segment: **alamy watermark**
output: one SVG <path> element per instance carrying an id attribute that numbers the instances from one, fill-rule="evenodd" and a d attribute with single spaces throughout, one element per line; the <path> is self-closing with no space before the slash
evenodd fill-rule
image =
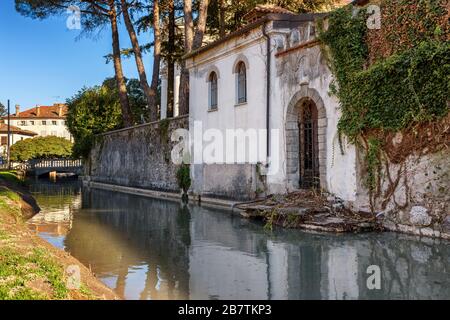
<path id="1" fill-rule="evenodd" d="M 175 144 L 171 154 L 171 160 L 175 164 L 265 164 L 267 169 L 264 175 L 273 175 L 278 173 L 281 168 L 279 158 L 281 144 L 280 139 L 281 134 L 279 129 L 271 129 L 268 135 L 267 129 L 257 129 L 253 128 L 245 129 L 227 129 L 221 130 L 214 128 L 203 130 L 203 123 L 200 121 L 194 121 L 194 125 L 192 130 L 182 129 L 177 129 L 172 132 L 171 139 Z M 269 138 L 270 144 L 271 157 L 267 158 L 267 142 Z"/>
<path id="2" fill-rule="evenodd" d="M 381 288 L 381 268 L 377 265 L 372 265 L 367 268 L 367 269 L 366 273 L 369 275 L 366 281 L 366 285 L 369 290 L 380 290 Z"/>
<path id="3" fill-rule="evenodd" d="M 67 280 L 66 285 L 69 290 L 76 290 L 80 289 L 81 285 L 81 276 L 80 267 L 77 265 L 70 265 L 66 268 L 66 272 Z"/>
<path id="4" fill-rule="evenodd" d="M 376 5 L 369 5 L 366 9 L 368 16 L 366 23 L 367 28 L 371 30 L 377 30 L 381 29 L 381 21 L 382 19 L 381 14 L 381 10 L 380 6 Z M 353 11 L 353 17 L 356 17 L 361 10 L 360 8 L 354 6 Z"/>
<path id="5" fill-rule="evenodd" d="M 80 30 L 81 28 L 81 10 L 78 6 L 74 5 L 70 5 L 67 9 L 66 13 L 70 16 L 66 19 L 66 25 L 69 30 Z"/>

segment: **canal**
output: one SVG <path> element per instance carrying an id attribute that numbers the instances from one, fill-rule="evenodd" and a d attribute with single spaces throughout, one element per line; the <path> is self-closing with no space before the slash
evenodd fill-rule
<path id="1" fill-rule="evenodd" d="M 32 181 L 32 191 L 42 209 L 29 223 L 29 227 L 50 243 L 69 252 L 93 271 L 98 278 L 126 299 L 376 299 L 450 299 L 450 249 L 449 242 L 391 233 L 353 234 L 349 235 L 315 234 L 294 230 L 275 229 L 271 232 L 264 229 L 262 224 L 246 220 L 224 211 L 190 205 L 185 207 L 179 203 L 95 189 L 82 188 L 77 180 L 60 180 L 55 183 L 44 180 Z M 381 271 L 381 289 L 369 290 L 367 286 L 368 266 L 378 266 Z"/>

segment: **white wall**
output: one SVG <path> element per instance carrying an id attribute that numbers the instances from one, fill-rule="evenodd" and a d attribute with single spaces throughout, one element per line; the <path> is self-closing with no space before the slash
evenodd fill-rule
<path id="1" fill-rule="evenodd" d="M 337 126 L 340 115 L 338 98 L 330 95 L 329 90 L 333 77 L 325 62 L 321 57 L 322 53 L 319 46 L 307 49 L 303 49 L 291 54 L 290 60 L 295 63 L 289 66 L 280 74 L 277 66 L 282 58 L 274 57 L 272 67 L 272 80 L 271 111 L 270 124 L 272 128 L 279 128 L 283 133 L 288 106 L 295 94 L 301 90 L 300 83 L 305 83 L 309 88 L 314 89 L 319 93 L 325 107 L 327 120 L 326 148 L 326 184 L 329 191 L 348 201 L 356 201 L 356 154 L 354 146 L 347 144 L 344 139 L 343 146 L 345 153 L 341 154 L 339 143 Z M 285 135 L 281 134 L 279 156 L 283 164 L 282 171 L 279 175 L 267 177 L 273 188 L 272 192 L 281 192 L 291 187 L 286 185 L 286 165 L 285 160 L 286 150 L 282 147 L 286 145 Z M 300 64 L 296 62 L 303 58 L 312 59 Z M 287 78 L 296 79 L 292 84 Z M 272 51 L 276 51 L 274 42 Z M 287 71 L 292 74 L 287 76 Z"/>
<path id="2" fill-rule="evenodd" d="M 36 133 L 40 136 L 46 136 L 51 135 L 65 138 L 71 140 L 72 138 L 65 124 L 65 120 L 59 119 L 43 119 L 34 119 L 33 120 L 27 119 L 11 119 L 11 124 L 20 128 L 26 130 L 32 131 Z M 22 121 L 26 121 L 26 125 L 22 125 Z M 42 121 L 46 121 L 46 125 L 42 125 Z M 53 121 L 56 121 L 56 125 L 53 125 Z M 34 125 L 31 124 L 32 120 L 34 123 Z"/>

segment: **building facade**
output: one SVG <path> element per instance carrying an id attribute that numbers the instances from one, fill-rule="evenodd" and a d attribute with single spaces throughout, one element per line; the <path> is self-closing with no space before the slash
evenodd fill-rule
<path id="1" fill-rule="evenodd" d="M 72 137 L 66 125 L 66 120 L 67 106 L 63 104 L 55 104 L 51 106 L 39 106 L 20 112 L 20 105 L 16 105 L 16 112 L 10 116 L 10 125 L 19 127 L 20 129 L 34 132 L 39 136 L 53 136 L 62 137 L 72 141 Z M 7 118 L 3 116 L 3 120 L 6 124 Z"/>
<path id="2" fill-rule="evenodd" d="M 338 100 L 329 94 L 330 86 L 333 79 L 317 40 L 317 24 L 320 14 L 305 14 L 295 15 L 280 8 L 257 8 L 248 14 L 248 24 L 235 32 L 186 56 L 186 63 L 190 73 L 190 132 L 196 126 L 201 128 L 203 142 L 212 140 L 213 132 L 226 137 L 225 144 L 230 145 L 227 132 L 231 130 L 244 132 L 246 141 L 240 141 L 251 149 L 253 129 L 258 132 L 258 158 L 233 161 L 195 161 L 191 166 L 194 193 L 202 195 L 212 195 L 244 200 L 254 198 L 261 190 L 267 194 L 288 192 L 303 187 L 318 186 L 348 201 L 355 201 L 357 189 L 356 166 L 356 152 L 354 147 L 343 142 L 342 146 L 345 152 L 341 152 L 336 125 L 340 116 Z M 216 152 L 228 155 L 230 151 L 225 148 Z"/>
<path id="3" fill-rule="evenodd" d="M 16 126 L 11 125 L 10 128 L 9 142 L 10 146 L 11 146 L 17 142 L 25 139 L 32 138 L 38 134 L 28 130 L 24 130 Z M 8 128 L 7 124 L 0 123 L 0 157 L 5 160 L 7 155 L 8 137 Z"/>

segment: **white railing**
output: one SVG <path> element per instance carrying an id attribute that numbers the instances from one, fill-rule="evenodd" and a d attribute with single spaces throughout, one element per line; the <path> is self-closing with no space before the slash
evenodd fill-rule
<path id="1" fill-rule="evenodd" d="M 44 168 L 77 168 L 82 167 L 82 160 L 80 159 L 44 159 L 40 160 L 32 160 L 28 161 L 28 170 L 33 170 L 39 168 L 39 169 Z"/>

